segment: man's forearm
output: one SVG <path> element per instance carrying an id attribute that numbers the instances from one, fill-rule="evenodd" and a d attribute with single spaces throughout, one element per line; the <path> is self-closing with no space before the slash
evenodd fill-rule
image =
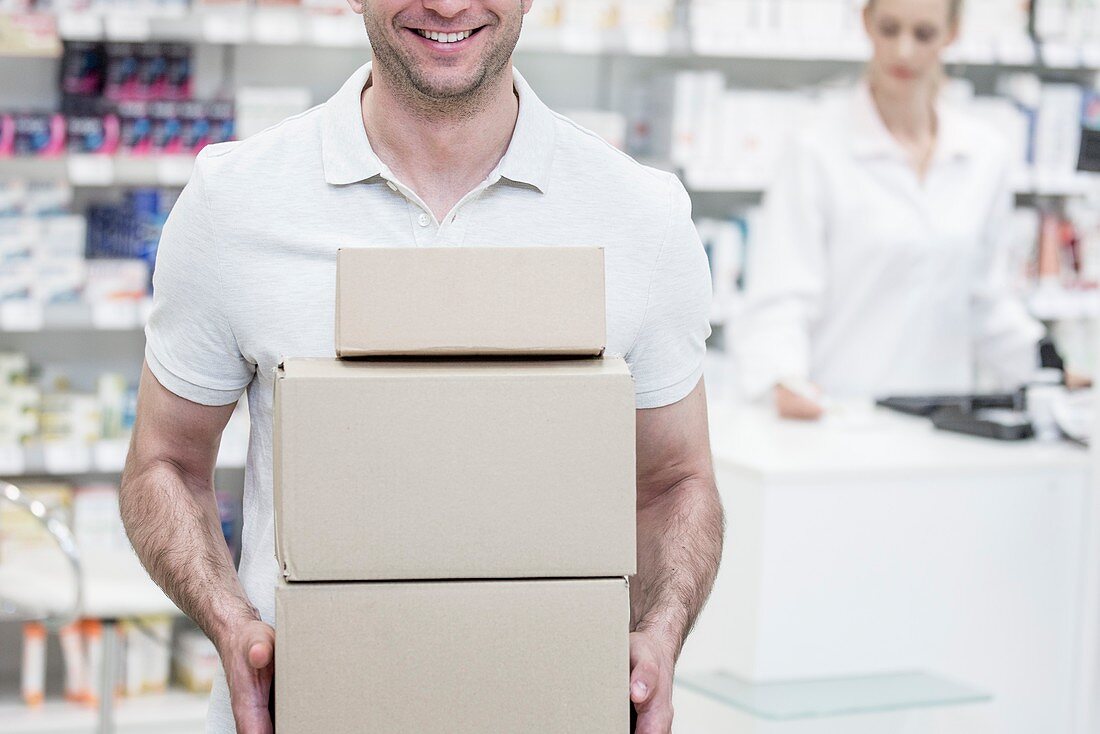
<path id="1" fill-rule="evenodd" d="M 723 511 L 712 476 L 688 478 L 671 489 L 658 495 L 638 511 L 638 571 L 631 588 L 632 614 L 636 630 L 652 633 L 668 645 L 677 656 L 712 588 L 721 556 L 724 530 Z"/>
<path id="2" fill-rule="evenodd" d="M 212 641 L 219 645 L 228 631 L 239 621 L 258 619 L 258 615 L 244 593 L 222 534 L 212 480 L 203 481 L 186 475 L 169 462 L 152 462 L 140 469 L 128 467 L 122 478 L 120 497 L 121 514 L 129 537 L 140 559 L 152 578 L 179 607 L 198 624 Z"/>

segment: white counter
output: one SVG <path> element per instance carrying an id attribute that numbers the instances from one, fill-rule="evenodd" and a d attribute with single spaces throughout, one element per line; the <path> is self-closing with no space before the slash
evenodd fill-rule
<path id="1" fill-rule="evenodd" d="M 764 411 L 711 405 L 711 432 L 718 482 L 728 516 L 725 555 L 714 594 L 681 658 L 681 670 L 725 669 L 748 679 L 763 681 L 922 670 L 955 679 L 992 694 L 997 734 L 1084 731 L 1084 699 L 1091 685 L 1092 642 L 1100 612 L 1094 609 L 1100 571 L 1097 567 L 1097 511 L 1090 482 L 1090 453 L 1077 445 L 1000 442 L 938 431 L 923 419 L 870 409 L 818 424 L 781 421 Z"/>
<path id="2" fill-rule="evenodd" d="M 934 429 L 929 420 L 879 408 L 846 406 L 843 416 L 827 417 L 820 423 L 777 419 L 773 413 L 756 407 L 710 406 L 711 441 L 716 462 L 768 480 L 822 479 L 826 478 L 893 479 L 904 473 L 914 476 L 956 475 L 961 472 L 993 473 L 1038 470 L 1088 470 L 1089 456 L 1087 449 L 1068 442 L 1045 444 L 1030 440 L 1017 442 L 999 441 Z"/>

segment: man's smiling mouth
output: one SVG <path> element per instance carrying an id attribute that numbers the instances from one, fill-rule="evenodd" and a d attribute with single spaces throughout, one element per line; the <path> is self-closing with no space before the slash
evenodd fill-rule
<path id="1" fill-rule="evenodd" d="M 453 43 L 464 40 L 477 32 L 480 28 L 466 30 L 455 32 L 442 32 L 419 29 L 413 29 L 417 34 L 427 39 L 442 43 Z"/>

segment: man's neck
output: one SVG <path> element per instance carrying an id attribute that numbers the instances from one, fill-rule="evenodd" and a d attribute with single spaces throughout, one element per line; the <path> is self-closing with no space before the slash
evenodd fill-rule
<path id="1" fill-rule="evenodd" d="M 483 181 L 499 162 L 508 148 L 518 118 L 518 100 L 513 88 L 511 66 L 499 78 L 489 83 L 477 98 L 446 107 L 435 101 L 403 93 L 382 74 L 372 72 L 372 81 L 362 93 L 362 115 L 365 129 L 374 152 L 402 182 L 414 190 L 441 222 L 461 198 Z"/>

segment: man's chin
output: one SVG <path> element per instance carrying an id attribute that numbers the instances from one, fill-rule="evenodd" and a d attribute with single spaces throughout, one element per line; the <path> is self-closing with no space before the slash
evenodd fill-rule
<path id="1" fill-rule="evenodd" d="M 477 75 L 463 75 L 459 77 L 451 77 L 443 75 L 430 78 L 421 78 L 416 80 L 416 89 L 424 96 L 433 100 L 444 101 L 451 99 L 461 99 L 469 97 L 481 86 L 481 77 Z"/>

